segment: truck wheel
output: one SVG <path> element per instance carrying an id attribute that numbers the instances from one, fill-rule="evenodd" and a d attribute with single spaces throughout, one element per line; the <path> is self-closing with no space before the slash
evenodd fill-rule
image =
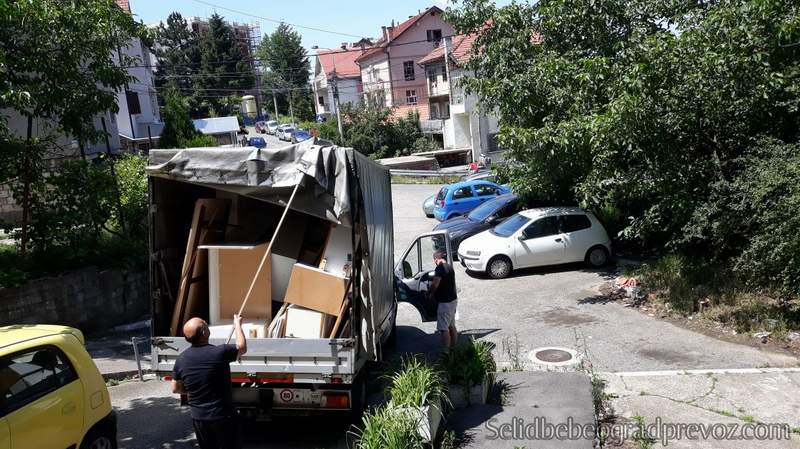
<path id="1" fill-rule="evenodd" d="M 354 423 L 360 423 L 361 421 L 362 415 L 366 407 L 367 393 L 367 384 L 366 380 L 368 376 L 368 369 L 366 364 L 354 380 L 351 392 L 351 421 Z"/>
<path id="2" fill-rule="evenodd" d="M 117 445 L 116 440 L 112 432 L 102 426 L 91 430 L 86 436 L 80 446 L 81 449 L 116 449 Z"/>

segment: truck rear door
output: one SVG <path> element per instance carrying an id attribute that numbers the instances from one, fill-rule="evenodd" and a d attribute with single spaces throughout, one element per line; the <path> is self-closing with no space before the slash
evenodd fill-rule
<path id="1" fill-rule="evenodd" d="M 434 252 L 440 249 L 445 251 L 448 263 L 452 266 L 452 255 L 450 238 L 447 230 L 440 230 L 419 235 L 404 252 L 402 257 L 395 267 L 395 281 L 397 289 L 397 296 L 398 302 L 407 302 L 413 305 L 420 313 L 423 322 L 436 321 L 437 302 L 427 299 L 427 293 L 434 273 L 435 265 L 433 259 Z"/>

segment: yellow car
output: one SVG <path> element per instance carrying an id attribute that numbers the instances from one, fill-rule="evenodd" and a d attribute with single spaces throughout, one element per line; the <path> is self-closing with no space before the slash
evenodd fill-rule
<path id="1" fill-rule="evenodd" d="M 84 347 L 84 337 L 79 330 L 70 327 L 50 325 L 13 325 L 0 328 L 0 413 L 0 449 L 116 449 L 116 420 L 104 380 Z"/>

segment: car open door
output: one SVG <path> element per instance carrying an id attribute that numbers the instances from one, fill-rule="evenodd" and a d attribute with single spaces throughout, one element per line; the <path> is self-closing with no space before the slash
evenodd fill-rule
<path id="1" fill-rule="evenodd" d="M 420 313 L 423 322 L 436 321 L 437 303 L 427 297 L 427 292 L 434 273 L 435 266 L 433 259 L 434 252 L 440 249 L 445 251 L 448 263 L 452 266 L 452 254 L 450 238 L 447 230 L 440 230 L 419 235 L 406 250 L 400 260 L 395 267 L 395 279 L 397 290 L 397 302 L 407 302 L 413 305 Z"/>

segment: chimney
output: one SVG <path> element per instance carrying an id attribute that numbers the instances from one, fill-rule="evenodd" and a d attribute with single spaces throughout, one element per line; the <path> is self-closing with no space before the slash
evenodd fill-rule
<path id="1" fill-rule="evenodd" d="M 348 43 L 346 42 L 342 42 L 340 46 L 341 49 L 343 50 L 347 50 L 348 46 Z"/>
<path id="2" fill-rule="evenodd" d="M 386 26 L 382 26 L 382 34 L 384 41 L 388 41 L 387 27 Z"/>

